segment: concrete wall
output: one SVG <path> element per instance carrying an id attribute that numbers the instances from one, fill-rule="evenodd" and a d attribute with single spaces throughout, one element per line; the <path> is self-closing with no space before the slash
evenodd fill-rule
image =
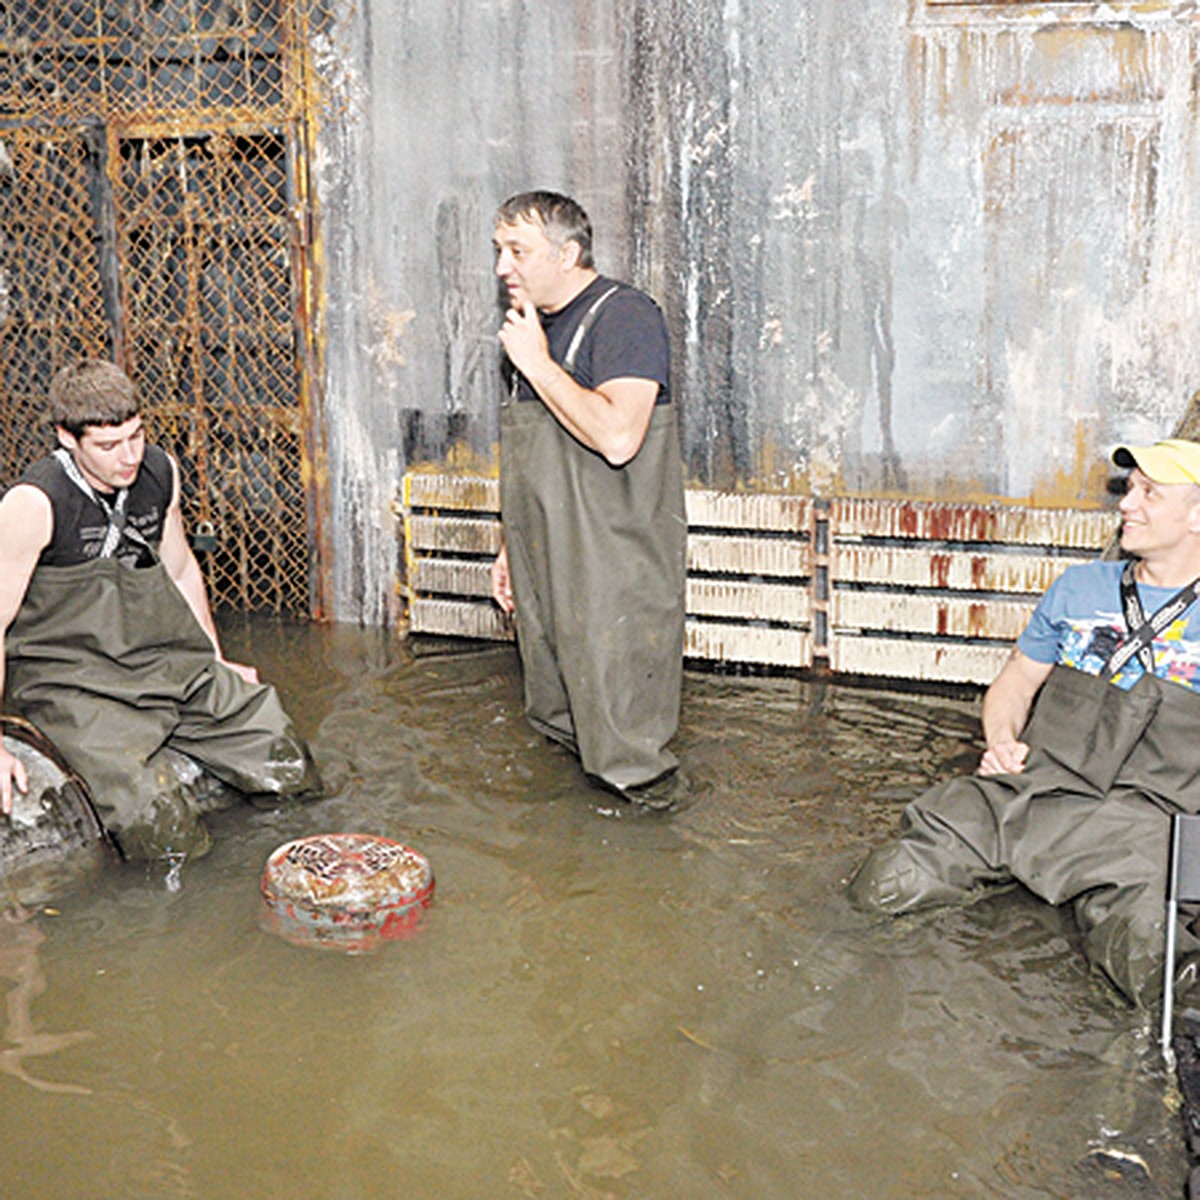
<path id="1" fill-rule="evenodd" d="M 447 457 L 491 462 L 496 438 L 498 296 L 491 272 L 491 211 L 508 193 L 537 185 L 575 193 L 593 215 L 600 268 L 647 287 L 668 311 L 690 478 L 713 486 L 1087 505 L 1101 502 L 1104 451 L 1113 441 L 1169 434 L 1200 383 L 1200 121 L 1196 120 L 1200 23 L 1193 4 L 946 4 L 896 0 L 356 0 L 313 46 L 323 97 L 318 175 L 327 292 L 326 383 L 337 617 L 380 622 L 391 614 L 396 539 L 389 508 L 405 463 Z"/>

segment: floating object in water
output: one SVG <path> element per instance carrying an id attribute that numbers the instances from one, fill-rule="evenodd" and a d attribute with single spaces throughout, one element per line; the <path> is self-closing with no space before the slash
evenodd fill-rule
<path id="1" fill-rule="evenodd" d="M 30 907 L 69 890 L 118 860 L 117 856 L 95 810 L 86 782 L 70 769 L 51 742 L 26 720 L 7 716 L 0 719 L 4 747 L 22 762 L 26 770 L 29 788 L 24 794 L 14 787 L 12 809 L 8 818 L 0 817 L 0 901 Z"/>
<path id="2" fill-rule="evenodd" d="M 375 949 L 382 942 L 412 936 L 433 896 L 434 880 L 430 864 L 422 854 L 396 841 L 372 835 L 342 833 L 313 836 L 283 844 L 270 855 L 260 885 L 267 907 L 266 927 L 297 944 L 334 948 L 351 954 Z"/>

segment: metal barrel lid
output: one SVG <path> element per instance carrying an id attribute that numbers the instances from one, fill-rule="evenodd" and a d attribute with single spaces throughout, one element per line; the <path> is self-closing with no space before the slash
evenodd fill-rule
<path id="1" fill-rule="evenodd" d="M 12 808 L 8 817 L 0 816 L 0 907 L 11 904 L 26 907 L 39 904 L 74 889 L 117 861 L 117 853 L 97 814 L 86 781 L 72 770 L 55 746 L 33 725 L 19 717 L 0 716 L 0 734 L 6 749 L 20 760 L 27 774 L 28 790 L 23 793 L 14 788 Z"/>
<path id="2" fill-rule="evenodd" d="M 356 953 L 368 952 L 384 942 L 413 936 L 434 893 L 434 880 L 430 863 L 421 853 L 397 841 L 370 834 L 332 833 L 307 837 L 283 844 L 269 856 L 260 885 L 267 909 L 266 927 L 295 943 Z"/>

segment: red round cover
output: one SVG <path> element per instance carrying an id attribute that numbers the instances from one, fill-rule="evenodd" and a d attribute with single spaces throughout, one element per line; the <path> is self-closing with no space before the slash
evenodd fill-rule
<path id="1" fill-rule="evenodd" d="M 267 906 L 267 927 L 292 941 L 355 953 L 374 949 L 380 942 L 411 936 L 435 891 L 431 865 L 423 855 L 402 843 L 374 835 L 339 833 L 312 836 L 283 844 L 269 856 L 260 886 Z"/>

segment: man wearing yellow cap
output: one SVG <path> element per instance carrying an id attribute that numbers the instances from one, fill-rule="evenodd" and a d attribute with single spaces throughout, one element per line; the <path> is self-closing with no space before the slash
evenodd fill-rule
<path id="1" fill-rule="evenodd" d="M 1130 999 L 1141 1005 L 1153 999 L 1160 980 L 1169 817 L 1172 810 L 1200 811 L 1200 481 L 1200 443 L 1174 439 L 1147 446 L 1119 446 L 1112 461 L 1130 472 L 1120 508 L 1122 561 L 1098 561 L 1070 567 L 1044 594 L 1004 668 L 984 696 L 982 720 L 986 746 L 977 774 L 936 786 L 906 808 L 898 841 L 872 852 L 850 882 L 850 897 L 859 908 L 896 914 L 975 899 L 988 888 L 1018 882 L 1052 904 L 1072 903 L 1090 962 Z"/>

